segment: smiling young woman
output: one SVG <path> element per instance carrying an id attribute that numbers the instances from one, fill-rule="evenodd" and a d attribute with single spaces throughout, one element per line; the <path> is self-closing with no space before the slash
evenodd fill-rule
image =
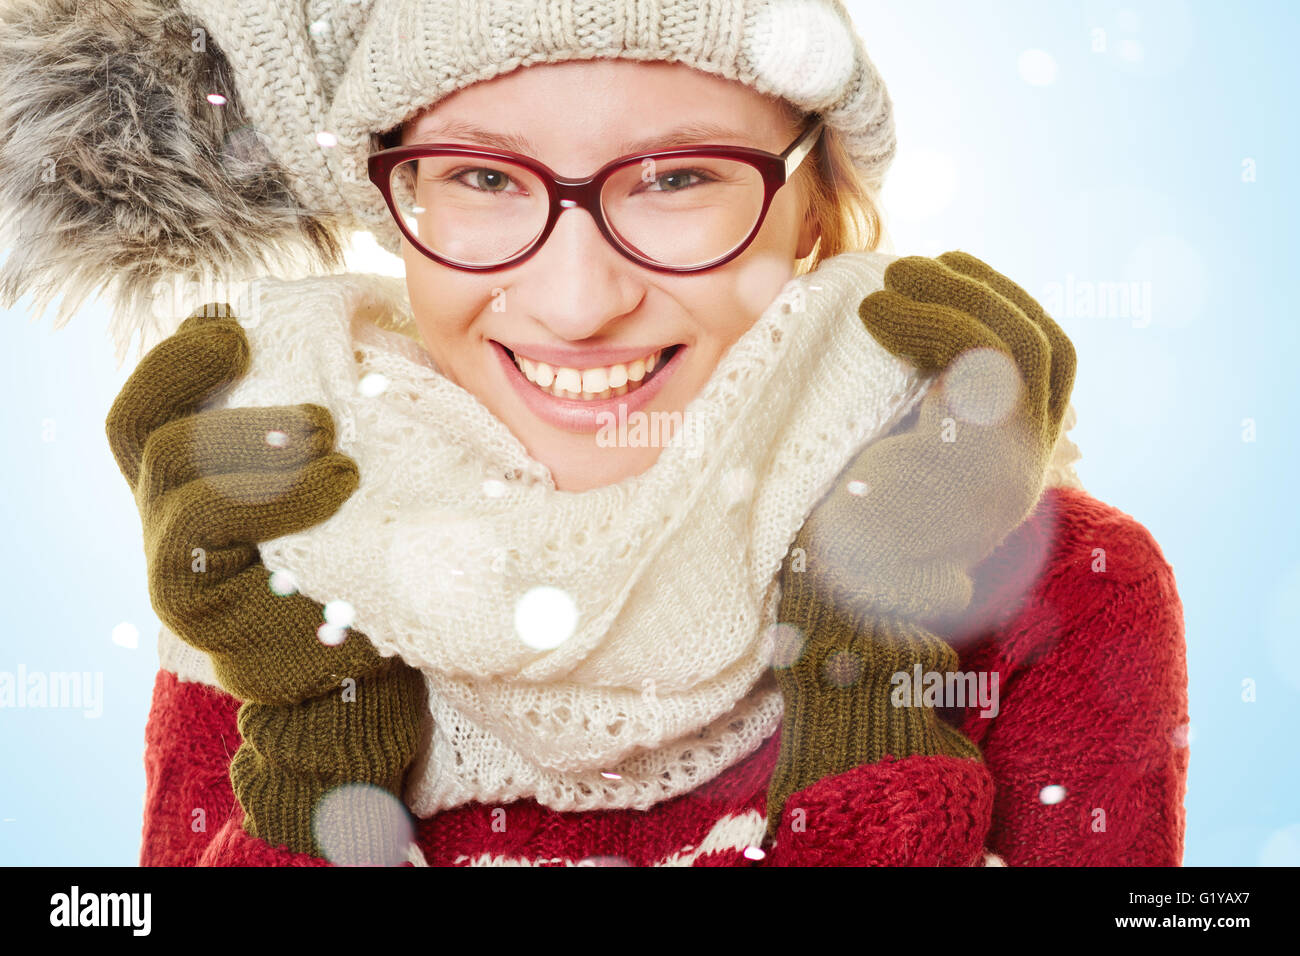
<path id="1" fill-rule="evenodd" d="M 794 274 L 796 260 L 809 256 L 817 237 L 808 209 L 808 163 L 766 203 L 760 170 L 734 158 L 693 156 L 630 161 L 606 180 L 597 205 L 611 218 L 609 233 L 690 261 L 716 260 L 732 252 L 756 224 L 759 230 L 735 258 L 702 272 L 666 272 L 649 268 L 614 245 L 586 209 L 565 209 L 530 257 L 500 270 L 468 271 L 441 264 L 408 240 L 402 248 L 411 303 L 423 344 L 443 374 L 473 394 L 523 442 L 531 456 L 547 465 L 561 490 L 584 491 L 644 472 L 659 454 L 656 447 L 603 448 L 595 439 L 603 414 L 682 411 L 701 390 L 724 355 Z M 741 147 L 780 155 L 805 133 L 806 117 L 792 124 L 785 109 L 749 87 L 677 64 L 600 60 L 539 65 L 464 87 L 403 126 L 401 145 L 436 143 L 499 149 L 503 142 L 526 147 L 534 160 L 573 178 L 638 154 L 703 145 Z M 425 212 L 410 219 L 424 234 L 456 240 L 477 228 L 494 241 L 514 227 L 531 239 L 543 233 L 547 198 L 540 175 L 516 164 L 481 156 L 477 171 L 461 156 L 408 160 L 407 167 L 440 162 L 457 181 L 411 194 Z M 500 176 L 489 189 L 464 183 L 465 176 Z M 642 178 L 649 162 L 656 162 L 653 196 Z M 472 125 L 487 132 L 476 137 L 445 133 Z M 688 138 L 674 131 L 693 127 L 705 131 Z M 584 103 L 576 121 L 572 103 Z"/>
<path id="2" fill-rule="evenodd" d="M 144 864 L 978 865 L 1177 864 L 1181 858 L 1187 715 L 1182 615 L 1171 569 L 1142 525 L 1084 493 L 1070 467 L 1074 349 L 1061 329 L 1022 288 L 968 253 L 899 258 L 880 253 L 879 188 L 894 152 L 892 103 L 842 4 L 832 1 L 505 4 L 398 0 L 275 8 L 203 1 L 13 3 L 0 24 L 0 115 L 25 131 L 0 128 L 0 172 L 24 248 L 4 265 L 8 290 L 117 280 L 119 335 L 149 324 L 135 308 L 159 276 L 256 269 L 291 247 L 334 267 L 348 230 L 366 228 L 406 265 L 402 279 L 353 274 L 263 276 L 243 304 L 194 313 L 141 360 L 107 417 L 109 443 L 141 513 L 162 657 L 147 732 Z M 688 441 L 604 443 L 600 419 L 613 412 L 689 417 Z M 13 175 L 41 138 L 68 168 L 52 185 Z M 86 185 L 144 190 L 138 219 L 86 201 Z M 86 71 L 108 42 L 126 80 L 107 90 Z M 176 60 L 198 28 L 210 43 L 199 58 Z M 70 129 L 59 118 L 72 102 L 95 121 Z M 963 686 L 1002 690 L 1000 700 L 952 695 Z"/>

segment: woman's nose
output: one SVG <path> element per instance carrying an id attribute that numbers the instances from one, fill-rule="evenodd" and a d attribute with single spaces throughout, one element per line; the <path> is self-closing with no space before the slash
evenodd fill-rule
<path id="1" fill-rule="evenodd" d="M 541 247 L 523 266 L 524 273 L 515 284 L 514 293 L 523 295 L 522 310 L 564 340 L 579 341 L 596 336 L 611 322 L 633 310 L 643 297 L 644 287 L 637 274 L 642 270 L 610 246 L 589 212 L 579 207 L 566 207 L 560 214 L 553 230 Z"/>

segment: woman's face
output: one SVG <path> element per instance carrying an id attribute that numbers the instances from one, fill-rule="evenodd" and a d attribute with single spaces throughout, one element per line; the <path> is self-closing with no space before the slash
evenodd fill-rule
<path id="1" fill-rule="evenodd" d="M 584 491 L 642 473 L 655 462 L 666 438 L 652 423 L 672 421 L 654 413 L 681 413 L 704 386 L 724 354 L 752 324 L 794 274 L 795 260 L 810 254 L 817 233 L 806 217 L 805 165 L 776 195 L 759 233 L 744 253 L 721 267 L 695 274 L 663 274 L 631 262 L 607 243 L 589 213 L 567 208 L 543 246 L 524 262 L 498 272 L 468 273 L 433 262 L 403 239 L 402 248 L 412 309 L 423 343 L 443 374 L 473 395 L 512 431 L 533 458 L 548 466 L 560 491 Z M 460 90 L 404 126 L 402 144 L 424 141 L 493 147 L 474 136 L 441 133 L 445 124 L 465 124 L 532 143 L 525 152 L 563 176 L 584 177 L 629 151 L 619 146 L 692 124 L 716 124 L 735 131 L 699 144 L 750 146 L 779 154 L 800 132 L 779 106 L 748 87 L 675 64 L 596 60 L 531 66 Z M 622 376 L 626 366 L 628 392 L 590 405 L 581 398 L 554 397 L 550 390 L 568 384 L 601 385 L 596 369 L 609 369 L 614 382 Z M 501 347 L 520 357 L 546 362 L 555 379 L 548 391 L 529 381 Z M 602 431 L 592 411 L 626 404 L 626 440 L 619 446 L 617 427 Z M 642 376 L 636 360 L 676 346 L 669 360 Z M 647 427 L 634 431 L 638 413 Z M 580 377 L 556 371 L 568 367 Z"/>

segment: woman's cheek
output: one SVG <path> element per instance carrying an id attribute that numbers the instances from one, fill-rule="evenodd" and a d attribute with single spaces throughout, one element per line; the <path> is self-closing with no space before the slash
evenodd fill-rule
<path id="1" fill-rule="evenodd" d="M 785 285 L 794 275 L 793 261 L 773 252 L 760 250 L 751 258 L 746 256 L 738 268 L 733 288 L 732 315 L 740 317 L 738 324 L 743 326 L 736 339 L 769 307 Z"/>

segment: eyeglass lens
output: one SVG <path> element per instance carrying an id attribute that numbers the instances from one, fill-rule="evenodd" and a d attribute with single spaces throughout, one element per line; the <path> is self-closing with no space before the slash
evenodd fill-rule
<path id="1" fill-rule="evenodd" d="M 625 246 L 648 261 L 668 267 L 689 268 L 726 256 L 746 239 L 761 216 L 765 194 L 762 174 L 749 163 L 723 158 L 690 157 L 647 159 L 618 168 L 604 183 L 599 201 L 610 229 Z M 530 246 L 545 226 L 550 203 L 546 187 L 537 175 L 525 167 L 503 160 L 457 155 L 433 155 L 405 161 L 392 170 L 391 191 L 394 202 L 410 233 L 431 251 L 460 265 L 488 266 L 508 260 Z"/>

